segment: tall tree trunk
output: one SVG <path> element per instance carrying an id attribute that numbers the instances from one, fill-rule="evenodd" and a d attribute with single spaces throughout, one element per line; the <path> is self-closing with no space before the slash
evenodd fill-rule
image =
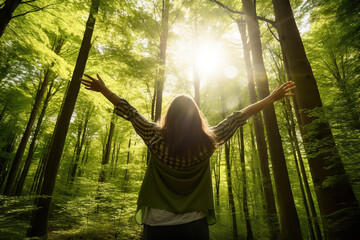
<path id="1" fill-rule="evenodd" d="M 44 156 L 40 158 L 38 164 L 33 180 L 31 185 L 30 188 L 28 195 L 31 196 L 35 192 L 38 185 L 38 184 L 42 170 L 43 165 L 43 161 L 46 156 L 44 158 Z"/>
<path id="2" fill-rule="evenodd" d="M 115 127 L 114 120 L 115 113 L 113 113 L 110 124 L 110 127 L 107 141 L 102 161 L 102 167 L 100 172 L 99 181 L 100 182 L 105 182 L 106 180 L 107 170 L 110 157 L 112 140 L 114 132 Z"/>
<path id="3" fill-rule="evenodd" d="M 73 183 L 75 179 L 79 164 L 80 160 L 81 153 L 83 149 L 84 143 L 85 143 L 88 129 L 88 122 L 90 118 L 90 116 L 92 112 L 92 107 L 89 107 L 86 112 L 84 122 L 83 124 L 80 124 L 80 133 L 78 137 L 78 143 L 75 150 L 75 156 L 74 165 L 72 166 L 72 170 L 70 176 L 70 183 Z"/>
<path id="4" fill-rule="evenodd" d="M 216 160 L 215 166 L 218 166 L 214 168 L 214 172 L 216 171 L 215 183 L 216 195 L 216 206 L 218 211 L 220 211 L 220 185 L 221 175 L 221 159 L 222 155 L 221 152 L 223 151 L 219 151 Z"/>
<path id="5" fill-rule="evenodd" d="M 0 116 L 0 125 L 2 123 L 5 115 L 5 113 L 7 110 L 7 103 L 6 101 L 1 111 Z"/>
<path id="6" fill-rule="evenodd" d="M 288 174 L 281 138 L 279 131 L 275 113 L 274 106 L 272 105 L 263 110 L 265 126 L 266 129 L 274 176 L 280 215 L 281 234 L 283 239 L 302 239 L 301 232 L 298 216 L 295 205 Z M 270 94 L 268 85 L 268 81 L 262 55 L 262 49 L 260 37 L 260 31 L 254 6 L 252 0 L 242 0 L 249 33 L 250 46 L 254 68 L 255 78 L 257 86 L 257 90 L 260 98 L 262 99 L 266 97 Z"/>
<path id="7" fill-rule="evenodd" d="M 166 68 L 166 57 L 167 43 L 168 37 L 169 23 L 168 25 L 169 17 L 170 4 L 169 1 L 171 0 L 163 0 L 162 11 L 161 30 L 160 39 L 160 43 L 159 58 L 160 66 L 158 70 L 158 78 L 156 84 L 156 102 L 155 117 L 155 121 L 159 120 L 161 116 L 162 104 L 162 98 L 164 85 L 166 77 L 165 66 Z"/>
<path id="8" fill-rule="evenodd" d="M 37 208 L 34 213 L 30 226 L 27 233 L 27 237 L 38 237 L 45 236 L 47 232 L 47 223 L 51 199 L 54 189 L 57 174 L 68 128 L 80 87 L 80 82 L 79 78 L 83 75 L 89 51 L 91 47 L 91 39 L 95 23 L 95 19 L 94 15 L 96 15 L 98 11 L 100 0 L 92 0 L 89 17 L 86 24 L 86 28 L 78 57 L 68 91 L 66 95 L 64 105 L 57 122 L 54 132 L 50 148 L 43 182 L 40 193 L 41 197 L 37 198 L 35 202 Z"/>
<path id="9" fill-rule="evenodd" d="M 39 195 L 44 176 L 46 163 L 47 158 L 51 141 L 51 137 L 49 137 L 44 141 L 46 142 L 46 146 L 43 149 L 42 155 L 40 161 L 39 159 L 38 167 L 36 173 L 34 177 L 33 183 L 30 190 L 30 194 L 28 195 L 32 195 L 33 192 L 35 192 L 35 195 Z"/>
<path id="10" fill-rule="evenodd" d="M 15 132 L 11 132 L 4 138 L 6 138 L 5 142 L 6 142 L 2 149 L 3 154 L 0 155 L 0 166 L 1 164 L 0 173 L 0 189 L 4 183 L 11 164 L 11 154 L 14 148 L 15 141 L 17 137 L 17 133 Z M 12 123 L 12 126 L 15 127 L 16 125 L 16 121 Z"/>
<path id="11" fill-rule="evenodd" d="M 5 0 L 3 7 L 0 10 L 0 39 L 3 34 L 7 26 L 11 20 L 13 16 L 12 17 L 13 13 L 18 6 L 22 1 L 23 0 Z"/>
<path id="12" fill-rule="evenodd" d="M 269 226 L 270 232 L 270 239 L 277 239 L 280 234 L 280 230 L 278 221 L 272 184 L 269 167 L 268 160 L 268 155 L 267 148 L 262 120 L 261 113 L 257 113 L 253 118 L 254 129 L 255 133 L 261 172 L 262 176 L 262 181 L 264 192 L 265 204 L 265 208 L 267 216 L 266 219 Z M 253 68 L 251 64 L 250 51 L 247 40 L 245 23 L 242 21 L 237 21 L 237 25 L 240 33 L 243 47 L 244 57 L 248 80 L 248 86 L 250 101 L 252 104 L 257 102 L 257 98 L 255 88 L 253 73 Z"/>
<path id="13" fill-rule="evenodd" d="M 35 151 L 35 147 L 38 135 L 40 131 L 42 122 L 46 112 L 47 107 L 52 95 L 51 90 L 52 92 L 52 88 L 54 81 L 52 80 L 49 87 L 48 92 L 44 100 L 43 106 L 37 122 L 33 136 L 29 147 L 28 154 L 26 159 L 25 164 L 21 173 L 20 179 L 17 185 L 15 193 L 16 196 L 20 196 L 22 192 L 24 183 L 25 183 L 25 179 L 28 173 L 32 159 L 34 151 Z"/>
<path id="14" fill-rule="evenodd" d="M 197 59 L 198 61 L 198 53 L 199 49 L 198 38 L 198 33 L 197 14 L 195 9 L 194 28 L 195 26 L 194 33 L 194 47 L 193 66 L 193 71 L 194 87 L 194 91 L 195 95 L 194 99 L 199 108 L 200 106 L 200 82 L 199 69 Z"/>
<path id="15" fill-rule="evenodd" d="M 236 211 L 233 193 L 232 182 L 231 166 L 230 159 L 230 140 L 225 143 L 225 153 L 226 171 L 226 175 L 228 195 L 229 207 L 230 213 L 232 217 L 233 235 L 233 239 L 238 239 L 237 221 L 236 216 Z M 222 115 L 224 119 L 226 116 L 226 111 L 224 95 L 222 95 L 221 97 L 222 111 Z"/>
<path id="16" fill-rule="evenodd" d="M 287 108 L 289 112 L 291 132 L 293 137 L 294 142 L 294 146 L 297 154 L 300 167 L 301 174 L 303 179 L 305 190 L 309 205 L 311 213 L 311 220 L 313 224 L 315 232 L 316 238 L 318 240 L 322 240 L 322 237 L 320 228 L 317 214 L 315 209 L 315 205 L 313 199 L 308 181 L 308 180 L 300 149 L 299 142 L 297 138 L 295 126 L 295 121 L 293 113 L 291 107 L 289 99 L 286 99 L 286 102 Z"/>
<path id="17" fill-rule="evenodd" d="M 358 203 L 352 188 L 345 173 L 344 167 L 336 147 L 329 124 L 325 122 L 318 123 L 319 121 L 317 117 L 309 116 L 307 110 L 311 110 L 322 107 L 322 104 L 316 82 L 309 62 L 307 58 L 299 32 L 288 0 L 272 0 L 275 13 L 277 28 L 284 53 L 286 57 L 290 75 L 292 80 L 296 83 L 295 98 L 297 104 L 300 111 L 301 125 L 301 131 L 303 138 L 305 150 L 309 161 L 309 165 L 313 180 L 321 214 L 323 219 L 325 235 L 327 239 L 350 239 L 360 234 L 359 221 L 360 223 L 360 211 Z M 312 123 L 311 131 L 306 126 Z"/>
<path id="18" fill-rule="evenodd" d="M 225 143 L 225 152 L 226 170 L 228 194 L 228 198 L 230 211 L 232 217 L 233 235 L 233 239 L 238 239 L 237 221 L 236 216 L 236 212 L 234 199 L 232 185 L 231 162 L 230 164 L 230 141 L 229 141 Z"/>
<path id="19" fill-rule="evenodd" d="M 32 128 L 34 124 L 45 93 L 47 88 L 50 76 L 50 71 L 48 68 L 44 73 L 44 77 L 42 82 L 36 94 L 35 100 L 26 128 L 22 137 L 18 148 L 15 155 L 8 177 L 4 191 L 4 195 L 8 196 L 12 195 L 12 190 L 15 183 L 15 180 L 18 173 L 23 155 L 25 151 L 26 146 L 31 133 Z"/>
<path id="20" fill-rule="evenodd" d="M 85 145 L 83 153 L 81 160 L 81 165 L 79 169 L 78 170 L 77 177 L 79 177 L 83 176 L 84 170 L 84 166 L 87 164 L 89 152 L 91 139 L 89 139 L 91 138 L 87 139 Z"/>
<path id="21" fill-rule="evenodd" d="M 246 176 L 245 163 L 245 151 L 244 142 L 243 127 L 240 127 L 240 131 L 238 133 L 238 140 L 240 156 L 241 171 L 243 187 L 243 200 L 242 198 L 243 204 L 243 208 L 245 219 L 246 227 L 247 231 L 247 235 L 246 240 L 250 240 L 254 239 L 253 233 L 252 231 L 250 219 L 247 196 L 247 188 L 248 188 Z"/>
<path id="22" fill-rule="evenodd" d="M 221 152 L 223 151 L 217 151 L 216 157 L 215 155 L 214 155 L 211 160 L 211 168 L 213 171 L 215 183 L 215 202 L 216 212 L 220 212 L 220 173 L 221 173 L 220 169 L 221 157 Z"/>
<path id="23" fill-rule="evenodd" d="M 312 217 L 311 217 L 308 204 L 306 199 L 304 187 L 302 178 L 301 176 L 298 158 L 295 146 L 295 141 L 294 137 L 297 137 L 292 134 L 291 128 L 292 128 L 290 119 L 290 115 L 289 111 L 292 111 L 286 107 L 284 113 L 287 124 L 287 129 L 290 141 L 291 141 L 291 151 L 293 154 L 295 163 L 296 171 L 298 177 L 301 194 L 307 218 L 308 226 L 308 228 L 310 232 L 310 238 L 311 240 L 315 240 L 315 233 L 313 227 L 312 220 L 311 222 Z M 286 102 L 290 101 L 287 99 L 285 99 Z"/>
<path id="24" fill-rule="evenodd" d="M 127 185 L 129 177 L 128 176 L 128 167 L 130 159 L 130 155 L 131 143 L 131 136 L 130 136 L 128 144 L 128 151 L 127 156 L 126 167 L 124 177 L 125 184 L 124 185 L 124 193 L 126 193 L 127 189 Z"/>
<path id="25" fill-rule="evenodd" d="M 18 173 L 23 155 L 28 141 L 40 107 L 42 102 L 49 83 L 53 81 L 55 77 L 50 68 L 44 69 L 44 75 L 43 80 L 36 94 L 35 100 L 28 122 L 25 130 L 16 153 L 13 162 L 12 166 L 10 170 L 7 182 L 5 187 L 4 194 L 8 196 L 12 194 L 12 190 L 15 183 L 15 179 Z M 55 54 L 59 54 L 64 43 L 64 39 L 60 37 L 60 38 L 56 37 L 53 44 L 52 49 Z"/>
<path id="26" fill-rule="evenodd" d="M 121 142 L 120 141 L 117 143 L 117 147 L 114 148 L 114 153 L 116 148 L 115 160 L 113 172 L 115 175 L 116 173 L 118 162 L 119 157 L 120 153 Z M 147 157 L 149 153 L 147 150 L 147 154 L 146 158 Z"/>

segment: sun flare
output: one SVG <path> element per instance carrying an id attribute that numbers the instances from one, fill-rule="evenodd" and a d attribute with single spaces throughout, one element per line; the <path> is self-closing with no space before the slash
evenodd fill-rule
<path id="1" fill-rule="evenodd" d="M 218 44 L 214 44 L 208 43 L 206 44 L 202 44 L 199 48 L 197 53 L 195 56 L 195 63 L 197 68 L 198 68 L 200 75 L 206 76 L 206 75 L 215 73 L 215 72 L 219 70 L 222 61 L 223 55 L 221 46 Z"/>

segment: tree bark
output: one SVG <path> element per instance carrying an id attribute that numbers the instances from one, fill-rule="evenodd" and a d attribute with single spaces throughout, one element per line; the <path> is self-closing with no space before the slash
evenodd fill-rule
<path id="1" fill-rule="evenodd" d="M 195 96 L 194 99 L 198 107 L 200 107 L 200 80 L 198 62 L 197 64 L 198 56 L 198 46 L 199 48 L 198 39 L 198 28 L 197 19 L 197 15 L 195 12 L 194 25 L 195 29 L 194 34 L 194 49 L 193 66 L 194 92 Z"/>
<path id="2" fill-rule="evenodd" d="M 100 182 L 106 182 L 107 168 L 109 162 L 111 149 L 112 140 L 114 132 L 115 126 L 114 121 L 115 113 L 113 113 L 111 120 L 109 132 L 107 141 L 102 161 L 102 167 L 100 172 L 99 181 Z"/>
<path id="3" fill-rule="evenodd" d="M 73 164 L 70 176 L 70 182 L 71 184 L 75 181 L 77 170 L 78 172 L 78 168 L 80 160 L 81 153 L 83 149 L 87 134 L 88 128 L 88 122 L 90 118 L 90 116 L 92 112 L 92 107 L 89 107 L 86 112 L 84 121 L 82 120 L 84 123 L 80 125 L 78 140 L 75 150 L 75 157 L 74 164 Z"/>
<path id="4" fill-rule="evenodd" d="M 278 239 L 280 232 L 279 222 L 278 221 L 274 195 L 270 173 L 268 159 L 268 154 L 261 113 L 257 113 L 253 118 L 254 129 L 255 133 L 261 172 L 262 178 L 262 183 L 264 191 L 266 218 L 270 231 L 270 239 Z M 242 21 L 237 21 L 237 25 L 240 33 L 243 46 L 244 57 L 246 69 L 248 80 L 248 87 L 250 99 L 250 103 L 252 104 L 257 102 L 257 98 L 255 88 L 253 72 L 253 68 L 251 64 L 250 51 L 247 40 L 245 23 Z"/>
<path id="5" fill-rule="evenodd" d="M 6 0 L 4 3 L 3 7 L 0 10 L 0 39 L 3 34 L 7 26 L 8 25 L 12 18 L 13 13 L 18 6 L 20 4 L 22 0 Z"/>
<path id="6" fill-rule="evenodd" d="M 247 183 L 245 165 L 245 149 L 244 142 L 243 127 L 240 127 L 240 131 L 238 133 L 238 140 L 240 156 L 241 173 L 243 186 L 243 196 L 242 200 L 243 204 L 243 209 L 245 218 L 245 222 L 247 231 L 247 235 L 246 240 L 250 240 L 254 239 L 253 233 L 252 231 L 250 218 L 248 205 L 247 194 Z"/>
<path id="7" fill-rule="evenodd" d="M 48 68 L 44 73 L 44 77 L 42 82 L 36 94 L 35 100 L 26 128 L 22 137 L 18 148 L 15 155 L 8 177 L 4 191 L 4 195 L 11 196 L 16 177 L 18 173 L 23 155 L 25 151 L 26 146 L 31 133 L 32 128 L 34 124 L 40 107 L 45 93 L 49 82 L 50 75 L 50 71 Z"/>
<path id="8" fill-rule="evenodd" d="M 266 129 L 274 176 L 280 215 L 281 237 L 284 239 L 302 239 L 301 232 L 298 216 L 295 205 L 288 174 L 281 138 L 279 131 L 275 113 L 274 106 L 272 105 L 263 110 L 265 126 Z M 242 0 L 249 33 L 250 48 L 251 50 L 257 89 L 260 99 L 267 97 L 270 94 L 268 84 L 267 76 L 263 60 L 259 26 L 257 20 L 255 10 L 251 0 Z"/>
<path id="9" fill-rule="evenodd" d="M 14 196 L 20 196 L 22 192 L 26 177 L 32 160 L 33 154 L 35 150 L 35 146 L 39 132 L 40 132 L 42 122 L 46 112 L 47 107 L 52 95 L 51 90 L 52 92 L 52 87 L 54 82 L 52 80 L 49 87 L 48 92 L 44 100 L 43 106 L 37 122 L 33 136 L 29 147 L 28 154 L 26 159 L 25 164 L 21 173 L 20 179 L 17 185 Z"/>
<path id="10" fill-rule="evenodd" d="M 130 161 L 130 157 L 131 141 L 131 136 L 130 136 L 128 144 L 128 149 L 127 156 L 126 167 L 124 177 L 125 184 L 124 185 L 124 191 L 126 194 L 127 189 L 127 185 L 129 177 L 128 174 L 128 166 Z"/>
<path id="11" fill-rule="evenodd" d="M 238 239 L 237 221 L 236 216 L 236 211 L 233 193 L 232 182 L 231 166 L 230 159 L 230 140 L 225 143 L 225 153 L 226 171 L 226 175 L 228 195 L 229 208 L 232 219 L 233 233 L 233 239 Z M 226 116 L 226 110 L 224 97 L 222 94 L 221 98 L 222 110 L 222 117 L 225 118 Z"/>
<path id="12" fill-rule="evenodd" d="M 41 85 L 36 94 L 35 101 L 25 130 L 18 148 L 14 158 L 12 166 L 10 170 L 8 178 L 4 192 L 4 196 L 5 195 L 9 196 L 13 194 L 13 187 L 15 183 L 15 179 L 18 174 L 21 161 L 26 148 L 27 143 L 30 137 L 31 131 L 35 122 L 40 107 L 42 102 L 49 83 L 53 81 L 56 77 L 50 68 L 44 69 L 44 76 Z M 59 54 L 63 45 L 65 41 L 62 37 L 56 37 L 52 46 L 52 50 L 53 50 L 55 54 Z M 27 166 L 28 162 L 24 165 Z"/>
<path id="13" fill-rule="evenodd" d="M 302 155 L 300 149 L 299 142 L 296 133 L 295 125 L 295 121 L 291 107 L 289 99 L 286 99 L 286 102 L 290 117 L 290 124 L 292 136 L 293 136 L 294 144 L 298 158 L 300 169 L 304 184 L 305 190 L 309 205 L 311 213 L 311 220 L 313 224 L 315 232 L 316 238 L 318 240 L 322 240 L 321 230 L 320 229 L 318 217 L 315 208 L 315 206 L 311 192 L 305 168 L 303 161 Z"/>
<path id="14" fill-rule="evenodd" d="M 171 0 L 163 0 L 162 13 L 162 18 L 161 22 L 162 22 L 160 38 L 159 64 L 160 66 L 158 70 L 158 78 L 156 82 L 156 102 L 155 117 L 155 121 L 159 120 L 161 116 L 162 104 L 162 98 L 164 85 L 166 77 L 165 66 L 166 68 L 166 57 L 167 43 L 168 37 L 169 23 L 168 25 L 169 17 L 170 4 L 169 1 Z"/>
<path id="15" fill-rule="evenodd" d="M 321 214 L 323 219 L 325 235 L 326 239 L 349 239 L 359 235 L 360 209 L 355 195 L 346 175 L 343 165 L 335 144 L 329 124 L 323 121 L 321 123 L 316 116 L 310 116 L 308 111 L 322 107 L 322 103 L 316 82 L 309 62 L 307 58 L 301 38 L 288 0 L 273 0 L 273 6 L 275 11 L 276 23 L 282 48 L 286 57 L 290 75 L 292 80 L 296 83 L 295 96 L 295 101 L 299 110 L 301 129 L 306 153 L 309 161 L 309 165 L 313 180 Z M 312 123 L 311 131 L 307 126 Z"/>
<path id="16" fill-rule="evenodd" d="M 95 22 L 95 16 L 98 11 L 100 0 L 92 0 L 89 17 L 86 24 L 86 28 L 78 57 L 68 91 L 66 95 L 64 105 L 57 122 L 54 132 L 48 156 L 48 161 L 46 165 L 46 169 L 40 195 L 43 195 L 36 199 L 35 202 L 37 208 L 34 213 L 30 226 L 27 233 L 27 237 L 41 237 L 46 235 L 47 231 L 47 223 L 51 199 L 54 189 L 56 178 L 68 128 L 80 87 L 80 81 L 79 79 L 83 74 L 91 46 L 91 40 Z"/>
<path id="17" fill-rule="evenodd" d="M 230 164 L 230 143 L 229 141 L 225 143 L 225 153 L 226 169 L 228 194 L 228 198 L 230 211 L 232 219 L 233 233 L 233 239 L 238 239 L 237 221 L 236 216 L 236 212 L 234 199 L 232 185 L 231 162 Z"/>
<path id="18" fill-rule="evenodd" d="M 310 216 L 309 206 L 306 199 L 304 187 L 302 178 L 301 176 L 298 158 L 295 146 L 295 139 L 293 138 L 297 137 L 293 135 L 292 128 L 289 111 L 291 111 L 292 110 L 287 107 L 289 106 L 285 106 L 285 110 L 284 113 L 287 125 L 287 129 L 290 141 L 291 141 L 291 151 L 294 157 L 295 164 L 297 176 L 298 177 L 301 194 L 307 218 L 308 226 L 308 228 L 310 232 L 310 239 L 312 240 L 316 239 L 315 237 L 315 233 L 313 228 L 312 219 L 311 214 Z M 286 99 L 284 100 L 287 102 L 290 100 Z"/>

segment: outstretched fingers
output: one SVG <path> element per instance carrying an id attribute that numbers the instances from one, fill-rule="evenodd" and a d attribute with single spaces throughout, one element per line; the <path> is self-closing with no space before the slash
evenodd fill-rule
<path id="1" fill-rule="evenodd" d="M 85 85 L 89 85 L 93 82 L 91 81 L 87 80 L 80 78 L 81 83 Z"/>
<path id="2" fill-rule="evenodd" d="M 105 84 L 101 77 L 100 77 L 98 73 L 97 76 L 98 80 L 104 84 Z"/>
<path id="3" fill-rule="evenodd" d="M 96 81 L 96 79 L 87 74 L 84 73 L 83 75 L 94 81 Z"/>

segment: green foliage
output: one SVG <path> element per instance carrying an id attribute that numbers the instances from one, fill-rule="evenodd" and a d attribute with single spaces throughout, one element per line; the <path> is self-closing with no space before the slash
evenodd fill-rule
<path id="1" fill-rule="evenodd" d="M 28 222 L 27 220 L 34 209 L 33 201 L 34 197 L 32 196 L 10 197 L 6 197 L 0 194 L 0 239 L 7 239 L 11 240 L 22 239 L 28 226 Z"/>
<path id="2" fill-rule="evenodd" d="M 52 5 L 44 10 L 30 13 L 11 21 L 0 41 L 0 164 L 1 191 L 4 186 L 3 182 L 27 122 L 37 90 L 46 69 L 50 69 L 55 76 L 53 94 L 44 117 L 33 158 L 21 197 L 0 197 L 0 238 L 11 239 L 24 239 L 33 208 L 34 186 L 41 169 L 41 160 L 46 154 L 76 60 L 81 42 L 91 1 L 42 1 L 36 1 L 36 6 Z M 102 164 L 114 108 L 101 94 L 87 91 L 81 88 L 68 132 L 55 187 L 50 214 L 48 239 L 140 239 L 143 228 L 134 222 L 137 195 L 146 169 L 146 147 L 135 133 L 130 123 L 116 116 L 113 120 L 115 127 L 109 161 L 106 165 Z M 226 12 L 211 1 L 197 1 L 171 1 L 169 37 L 168 41 L 163 113 L 171 99 L 178 94 L 194 95 L 193 82 L 197 54 L 211 53 L 215 49 L 219 49 L 220 55 L 205 55 L 200 61 L 200 108 L 211 126 L 223 120 L 223 116 L 249 104 L 245 68 L 238 30 L 236 25 Z M 318 84 L 324 107 L 311 112 L 317 119 L 314 124 L 329 122 L 335 138 L 337 147 L 357 194 L 360 194 L 359 167 L 358 160 L 360 156 L 359 141 L 360 90 L 359 67 L 358 6 L 357 2 L 315 0 L 306 2 L 296 0 L 291 1 L 299 26 L 311 25 L 308 31 L 303 33 L 305 47 Z M 110 89 L 126 99 L 149 120 L 159 66 L 158 56 L 159 50 L 162 1 L 141 1 L 101 1 L 90 52 L 85 72 L 91 75 L 99 74 Z M 269 239 L 269 230 L 265 218 L 263 189 L 256 147 L 252 138 L 252 126 L 250 121 L 244 128 L 246 185 L 250 220 L 255 239 Z M 232 239 L 232 222 L 228 200 L 224 151 L 220 147 L 211 159 L 213 168 L 220 167 L 220 205 L 216 210 L 217 224 L 210 227 L 211 239 Z M 307 217 L 304 208 L 286 119 L 285 104 L 277 103 L 275 107 L 284 148 L 290 180 L 304 236 L 308 236 Z M 277 83 L 287 81 L 279 45 L 266 24 L 260 22 L 265 62 L 271 90 Z M 236 213 L 240 238 L 245 238 L 246 234 L 243 204 L 243 184 L 240 168 L 239 144 L 236 137 L 231 140 L 232 181 L 234 190 Z M 257 1 L 257 14 L 274 20 L 270 1 Z M 65 39 L 65 44 L 59 54 L 55 54 L 52 43 L 61 37 Z M 222 1 L 233 9 L 242 10 L 241 1 Z M 323 187 L 331 187 L 344 179 L 330 178 L 323 182 Z M 79 147 L 80 135 L 88 120 L 83 146 Z M 32 7 L 22 3 L 16 15 L 27 11 Z M 230 76 L 226 74 L 230 66 L 237 74 Z M 326 140 L 314 142 L 322 147 L 327 145 Z M 333 220 L 352 211 L 347 211 L 333 216 Z M 106 174 L 106 182 L 99 181 L 102 172 Z M 219 167 L 215 158 L 219 153 L 221 157 Z M 76 163 L 76 175 L 70 177 Z M 311 132 L 315 125 L 310 125 L 306 130 Z M 329 159 L 329 168 L 336 168 Z M 309 177 L 310 173 L 305 160 L 305 167 Z M 74 161 L 78 150 L 80 159 Z M 306 158 L 300 142 L 301 154 Z M 300 136 L 299 129 L 295 131 Z"/>

